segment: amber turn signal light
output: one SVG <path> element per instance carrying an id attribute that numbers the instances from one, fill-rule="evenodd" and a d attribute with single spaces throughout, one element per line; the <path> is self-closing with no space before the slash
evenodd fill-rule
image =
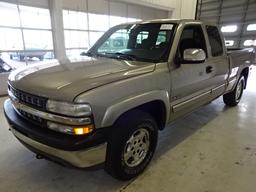
<path id="1" fill-rule="evenodd" d="M 89 126 L 82 127 L 78 127 L 73 129 L 76 136 L 77 135 L 84 135 L 88 134 L 92 132 L 94 128 L 93 125 L 87 125 Z"/>

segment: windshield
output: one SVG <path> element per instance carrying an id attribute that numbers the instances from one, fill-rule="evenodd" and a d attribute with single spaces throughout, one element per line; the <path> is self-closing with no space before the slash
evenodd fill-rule
<path id="1" fill-rule="evenodd" d="M 171 47 L 172 42 L 171 42 L 174 31 L 174 24 L 149 23 L 145 24 L 129 24 L 116 26 L 111 29 L 88 51 L 87 55 L 96 56 L 107 57 L 119 59 L 130 60 L 134 60 L 150 62 L 157 62 L 166 61 L 168 57 L 170 45 Z"/>

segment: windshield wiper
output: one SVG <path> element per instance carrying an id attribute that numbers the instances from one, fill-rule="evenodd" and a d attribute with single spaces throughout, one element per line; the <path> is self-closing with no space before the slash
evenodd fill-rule
<path id="1" fill-rule="evenodd" d="M 137 60 L 136 57 L 136 56 L 124 53 L 118 52 L 113 53 L 111 52 L 105 52 L 100 55 L 106 55 L 104 56 L 109 55 L 110 55 L 111 58 L 115 58 L 120 59 L 120 58 L 127 59 L 133 61 Z"/>
<path id="2" fill-rule="evenodd" d="M 92 57 L 96 57 L 97 55 L 91 52 L 84 52 L 80 53 L 80 56 L 85 56 Z"/>

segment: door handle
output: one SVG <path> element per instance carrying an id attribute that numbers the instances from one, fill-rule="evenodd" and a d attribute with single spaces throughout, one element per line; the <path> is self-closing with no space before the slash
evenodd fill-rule
<path id="1" fill-rule="evenodd" d="M 206 73 L 211 73 L 213 71 L 213 67 L 211 66 L 207 66 L 206 69 Z"/>

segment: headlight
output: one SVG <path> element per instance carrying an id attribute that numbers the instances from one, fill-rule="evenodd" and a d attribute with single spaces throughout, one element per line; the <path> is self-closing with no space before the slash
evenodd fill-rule
<path id="1" fill-rule="evenodd" d="M 83 116 L 87 116 L 91 115 L 92 111 L 91 112 L 91 107 L 87 104 L 75 104 L 64 102 L 62 102 L 49 100 L 48 99 L 46 107 L 48 111 L 52 112 L 69 116 L 79 117 Z"/>
<path id="2" fill-rule="evenodd" d="M 63 133 L 73 135 L 86 135 L 90 133 L 94 130 L 94 126 L 92 125 L 87 125 L 80 127 L 79 127 L 64 125 L 52 122 L 47 122 L 47 127 L 52 130 Z"/>

